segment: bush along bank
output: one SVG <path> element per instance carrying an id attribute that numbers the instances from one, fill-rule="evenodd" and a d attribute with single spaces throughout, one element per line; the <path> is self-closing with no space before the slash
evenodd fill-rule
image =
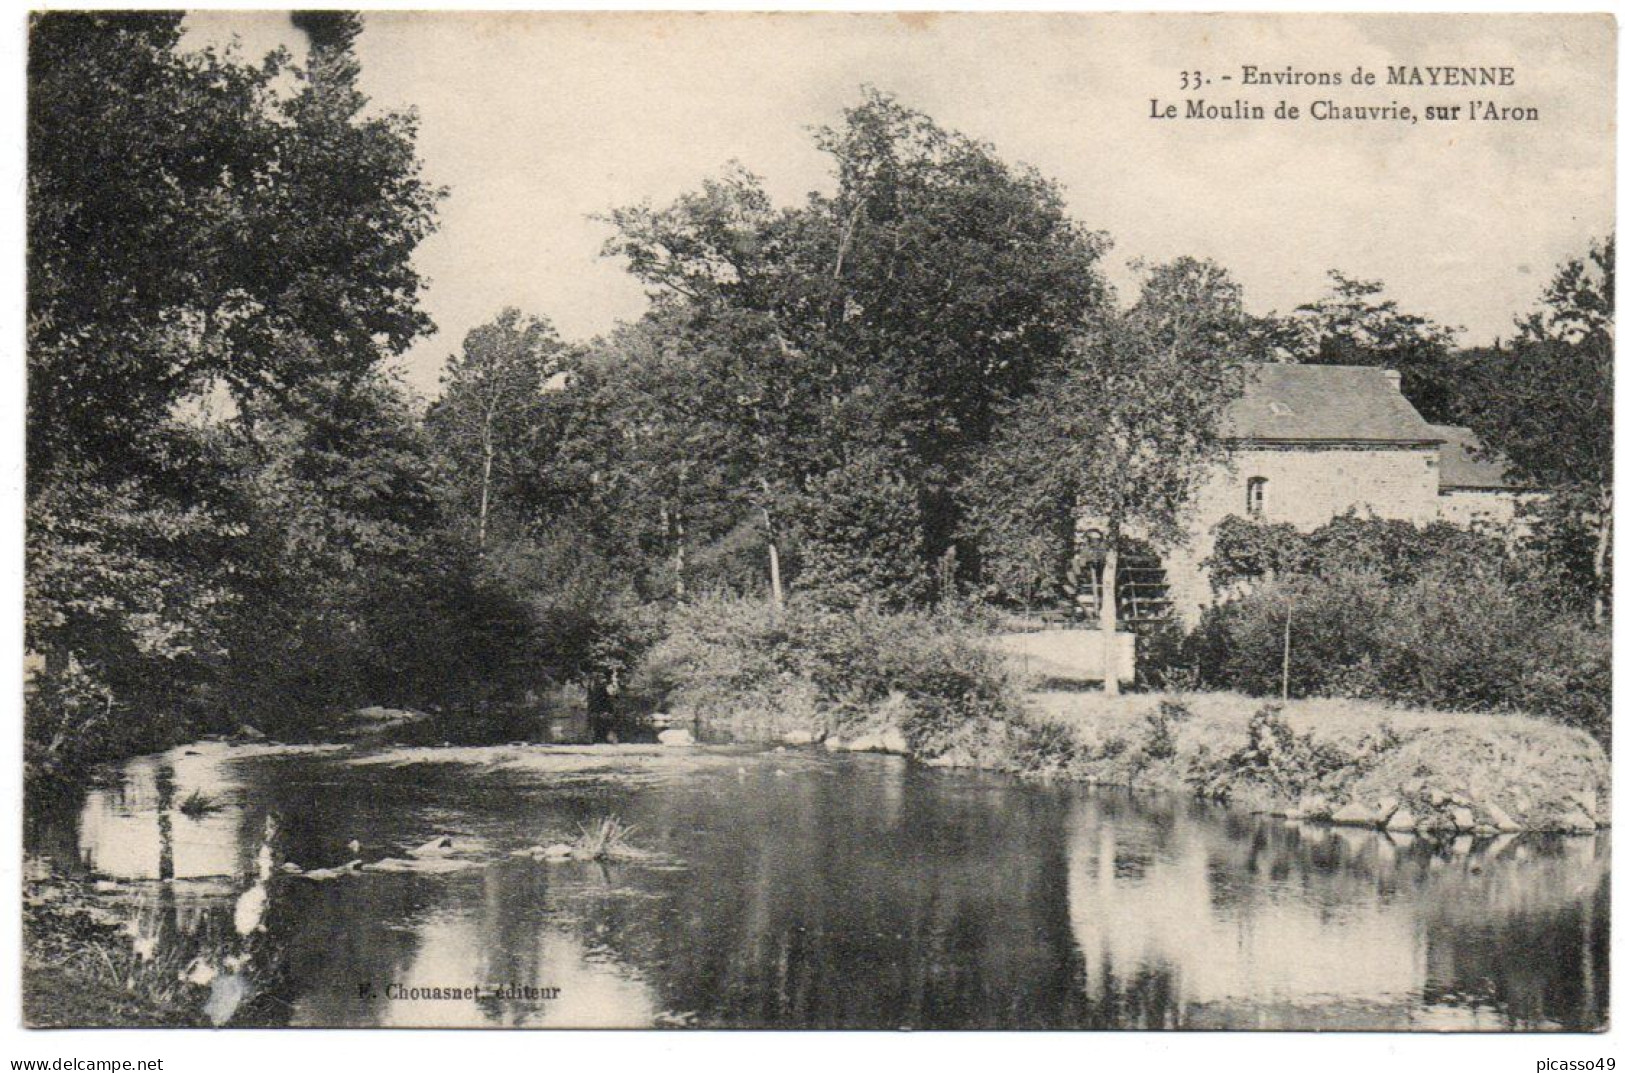
<path id="1" fill-rule="evenodd" d="M 631 690 L 680 719 L 691 720 L 706 734 L 735 740 L 809 745 L 820 743 L 833 750 L 894 752 L 927 762 L 1009 770 L 1030 733 L 1019 686 L 1003 656 L 989 649 L 975 623 L 947 613 L 887 612 L 865 607 L 836 611 L 805 602 L 776 607 L 764 601 L 712 595 L 673 609 L 663 637 L 645 656 L 629 682 Z"/>
<path id="2" fill-rule="evenodd" d="M 1214 554 L 1208 561 L 1217 600 L 1179 651 L 1162 655 L 1168 662 L 1199 669 L 1203 685 L 1271 696 L 1280 690 L 1283 653 L 1290 635 L 1290 688 L 1294 696 L 1327 695 L 1380 699 L 1399 704 L 1463 711 L 1526 713 L 1582 729 L 1607 746 L 1611 731 L 1611 637 L 1588 620 L 1590 600 L 1566 587 L 1546 562 L 1513 542 L 1439 522 L 1420 528 L 1407 522 L 1343 516 L 1308 534 L 1283 523 L 1273 525 L 1229 519 L 1216 529 Z"/>
<path id="3" fill-rule="evenodd" d="M 1231 693 L 1140 694 L 1109 698 L 1097 693 L 1030 693 L 975 620 L 944 614 L 825 610 L 809 603 L 778 608 L 762 601 L 709 596 L 673 610 L 662 640 L 647 653 L 629 685 L 713 738 L 901 754 L 926 765 L 977 769 L 1150 790 L 1185 792 L 1254 812 L 1439 835 L 1524 831 L 1593 831 L 1609 822 L 1608 756 L 1592 737 L 1579 729 L 1519 715 L 1434 712 L 1342 698 L 1293 699 L 1286 708 Z"/>

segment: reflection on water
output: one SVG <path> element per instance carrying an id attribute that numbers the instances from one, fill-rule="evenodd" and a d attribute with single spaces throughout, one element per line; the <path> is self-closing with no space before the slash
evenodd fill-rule
<path id="1" fill-rule="evenodd" d="M 204 745 L 131 762 L 120 787 L 90 793 L 79 815 L 31 827 L 30 850 L 68 868 L 123 881 L 132 915 L 160 906 L 180 934 L 234 935 L 245 987 L 232 1024 L 326 1025 L 1292 1028 L 1595 1028 L 1606 1022 L 1608 838 L 1524 837 L 1446 845 L 1244 816 L 1193 802 L 922 770 L 891 758 L 737 750 L 622 747 L 300 752 Z M 538 863 L 512 851 L 571 837 L 579 823 L 614 814 L 637 827 L 632 841 L 661 855 L 639 863 Z M 278 873 L 261 885 L 268 817 L 275 859 L 311 868 L 400 856 L 435 833 L 450 833 L 461 870 L 365 873 L 321 881 Z M 195 789 L 223 803 L 221 811 L 193 818 L 178 809 Z M 264 931 L 241 932 L 247 911 Z"/>
<path id="2" fill-rule="evenodd" d="M 1405 835 L 1396 840 L 1377 831 L 1259 822 L 1193 806 L 1092 797 L 1075 801 L 1068 821 L 1069 895 L 1074 935 L 1085 962 L 1102 968 L 1089 978 L 1090 999 L 1101 1002 L 1110 986 L 1159 976 L 1173 982 L 1168 1008 L 1156 1011 L 1158 1023 L 1189 1027 L 1486 1029 L 1598 1023 L 1598 981 L 1567 995 L 1564 975 L 1597 971 L 1603 936 L 1583 934 L 1606 916 L 1607 840 L 1503 837 L 1443 848 Z"/>

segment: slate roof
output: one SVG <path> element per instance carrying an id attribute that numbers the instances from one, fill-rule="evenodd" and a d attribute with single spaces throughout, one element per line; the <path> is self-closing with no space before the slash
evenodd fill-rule
<path id="1" fill-rule="evenodd" d="M 1272 363 L 1247 366 L 1247 383 L 1242 395 L 1226 414 L 1225 432 L 1230 438 L 1253 441 L 1424 444 L 1442 442 L 1443 434 L 1423 420 L 1382 369 L 1374 367 Z"/>
<path id="2" fill-rule="evenodd" d="M 1508 477 L 1505 462 L 1493 456 L 1483 454 L 1481 441 L 1471 429 L 1458 426 L 1434 425 L 1433 429 L 1445 440 L 1440 449 L 1440 490 L 1517 490 L 1526 487 Z"/>

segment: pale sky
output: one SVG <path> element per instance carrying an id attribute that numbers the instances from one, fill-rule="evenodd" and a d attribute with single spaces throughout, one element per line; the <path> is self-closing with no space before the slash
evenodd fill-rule
<path id="1" fill-rule="evenodd" d="M 1384 281 L 1401 306 L 1463 329 L 1466 343 L 1491 342 L 1533 305 L 1559 262 L 1614 226 L 1614 27 L 1601 16 L 923 15 L 428 13 L 370 12 L 358 45 L 363 87 L 378 108 L 418 108 L 426 177 L 450 188 L 437 233 L 420 247 L 417 264 L 431 282 L 423 303 L 441 330 L 405 355 L 405 376 L 416 389 L 433 394 L 441 365 L 468 329 L 510 304 L 551 319 L 567 339 L 586 340 L 644 309 L 643 287 L 599 252 L 609 230 L 590 217 L 629 202 L 664 203 L 736 160 L 758 173 L 781 204 L 828 187 L 827 160 L 813 148 L 807 127 L 835 123 L 867 82 L 1063 184 L 1072 216 L 1115 241 L 1104 269 L 1122 291 L 1133 294 L 1132 259 L 1159 261 L 1186 254 L 1214 259 L 1233 271 L 1253 311 L 1286 310 L 1322 295 L 1328 267 Z M 1273 110 L 1274 102 L 1439 105 L 1486 99 L 1539 108 L 1538 123 L 1207 122 L 1150 120 L 1150 98 L 1181 103 L 1189 95 L 1220 104 L 1240 97 Z M 303 42 L 283 15 L 229 11 L 192 15 L 193 36 L 221 43 L 236 32 L 249 55 Z M 1515 87 L 1406 89 L 1383 85 L 1388 64 L 1515 66 Z M 1241 65 L 1343 72 L 1342 87 L 1242 87 Z M 1190 95 L 1178 89 L 1183 70 L 1236 78 Z M 1377 86 L 1351 87 L 1347 74 L 1358 65 L 1380 72 Z"/>

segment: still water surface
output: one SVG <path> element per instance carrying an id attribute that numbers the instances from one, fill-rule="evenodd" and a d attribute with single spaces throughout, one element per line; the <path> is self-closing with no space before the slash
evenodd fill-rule
<path id="1" fill-rule="evenodd" d="M 1607 1019 L 1608 838 L 1509 837 L 1445 844 L 1254 817 L 1188 800 L 922 769 L 895 758 L 711 747 L 685 750 L 630 746 L 295 751 L 206 743 L 131 762 L 119 785 L 91 792 L 80 811 L 30 824 L 29 849 L 61 868 L 120 881 L 110 900 L 141 930 L 191 950 L 234 950 L 241 968 L 215 998 L 223 1020 L 258 1025 L 1161 1028 L 1539 1029 L 1600 1027 Z M 359 873 L 321 882 L 282 874 L 256 882 L 268 815 L 275 818 L 274 857 L 311 868 L 396 857 L 440 831 L 453 836 L 453 855 L 428 870 Z M 631 841 L 656 855 L 635 863 L 537 862 L 512 852 L 573 837 L 577 826 L 611 814 L 637 826 Z M 219 797 L 222 810 L 190 819 L 178 807 L 194 789 Z M 481 987 L 476 1000 L 411 999 L 412 989 Z M 264 928 L 245 940 L 232 930 L 248 901 Z"/>

